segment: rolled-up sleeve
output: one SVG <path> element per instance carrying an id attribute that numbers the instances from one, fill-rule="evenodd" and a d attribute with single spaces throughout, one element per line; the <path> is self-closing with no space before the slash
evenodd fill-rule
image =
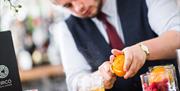
<path id="1" fill-rule="evenodd" d="M 54 25 L 50 28 L 50 31 L 54 33 L 52 33 L 55 40 L 55 44 L 56 42 L 58 46 L 58 50 L 60 51 L 61 57 L 62 62 L 66 76 L 66 80 L 68 88 L 68 91 L 77 91 L 78 87 L 78 81 L 84 76 L 90 74 L 91 68 L 89 64 L 87 62 L 84 57 L 79 51 L 72 36 L 65 23 L 66 22 L 61 22 Z"/>
<path id="2" fill-rule="evenodd" d="M 180 8 L 178 6 L 178 0 L 146 0 L 147 5 L 148 9 L 148 15 L 149 23 L 151 27 L 154 31 L 156 33 L 159 35 L 167 31 L 172 30 L 179 31 L 180 33 Z"/>

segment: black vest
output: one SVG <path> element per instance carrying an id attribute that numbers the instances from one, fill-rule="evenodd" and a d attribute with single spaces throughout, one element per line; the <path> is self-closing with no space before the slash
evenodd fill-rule
<path id="1" fill-rule="evenodd" d="M 101 34 L 97 27 L 93 21 L 89 19 L 82 19 L 72 16 L 70 16 L 66 21 L 68 27 L 74 39 L 79 51 L 81 52 L 86 59 L 89 64 L 92 68 L 92 72 L 97 70 L 100 65 L 105 61 L 108 61 L 111 54 L 111 49 L 112 49 Z M 117 0 L 117 7 L 119 16 L 121 20 L 121 23 L 125 40 L 125 47 L 138 43 L 142 41 L 157 37 L 158 35 L 154 33 L 150 26 L 148 22 L 147 13 L 148 11 L 147 6 L 145 0 Z M 163 64 L 175 64 L 175 60 L 168 61 L 162 60 L 160 61 L 146 62 L 145 64 L 133 78 L 126 80 L 123 79 L 118 77 L 116 83 L 115 81 L 114 87 L 110 90 L 113 91 L 142 91 L 142 89 L 140 79 L 140 74 L 141 74 L 145 73 L 148 69 L 149 66 L 153 66 Z M 159 45 L 157 42 L 157 46 Z"/>

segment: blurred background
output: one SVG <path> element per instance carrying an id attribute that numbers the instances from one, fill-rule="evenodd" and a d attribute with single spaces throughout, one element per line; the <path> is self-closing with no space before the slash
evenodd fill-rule
<path id="1" fill-rule="evenodd" d="M 57 50 L 58 50 L 56 45 L 52 36 L 53 36 L 50 29 L 49 31 L 49 27 L 54 23 L 65 19 L 69 14 L 68 12 L 63 10 L 61 7 L 53 5 L 50 1 L 51 0 L 11 0 L 11 3 L 8 2 L 8 0 L 0 0 L 0 31 L 5 31 L 10 30 L 12 33 L 14 44 L 16 54 L 17 58 L 20 75 L 21 80 L 23 88 L 23 90 L 34 89 L 38 89 L 38 91 L 67 91 L 67 89 L 65 81 L 65 77 L 61 63 L 61 57 Z M 14 7 L 10 7 L 10 4 L 14 5 Z M 19 3 L 21 6 L 23 7 L 19 7 Z M 180 4 L 180 0 L 179 0 L 179 4 Z"/>
<path id="2" fill-rule="evenodd" d="M 55 43 L 54 42 L 51 31 L 50 32 L 49 27 L 54 23 L 65 19 L 65 17 L 69 15 L 60 7 L 54 5 L 49 1 L 51 0 L 11 0 L 10 4 L 8 0 L 0 0 L 0 31 L 5 31 L 10 30 L 12 34 L 15 50 L 16 56 L 17 58 L 21 81 L 22 82 L 23 90 L 36 89 L 38 89 L 38 91 L 67 91 L 65 80 L 65 77 L 61 63 L 61 58 Z"/>

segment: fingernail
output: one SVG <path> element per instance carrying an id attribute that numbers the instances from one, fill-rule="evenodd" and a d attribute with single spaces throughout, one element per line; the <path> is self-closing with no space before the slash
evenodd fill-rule
<path id="1" fill-rule="evenodd" d="M 124 79 L 128 79 L 128 77 L 126 76 L 124 76 Z"/>
<path id="2" fill-rule="evenodd" d="M 127 68 L 123 68 L 123 69 L 126 73 L 128 71 Z"/>
<path id="3" fill-rule="evenodd" d="M 113 53 L 114 49 L 113 50 L 112 48 L 111 53 Z"/>
<path id="4" fill-rule="evenodd" d="M 128 79 L 128 75 L 127 72 L 124 76 L 124 79 Z"/>

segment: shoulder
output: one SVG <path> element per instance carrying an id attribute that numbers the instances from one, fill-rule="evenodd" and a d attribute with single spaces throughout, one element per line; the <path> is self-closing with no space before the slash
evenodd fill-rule
<path id="1" fill-rule="evenodd" d="M 64 22 L 66 21 L 60 21 L 58 22 L 57 22 L 51 25 L 49 31 L 50 29 L 50 31 L 52 35 L 57 37 L 61 37 L 65 36 L 69 34 L 69 30 L 66 23 Z"/>
<path id="2" fill-rule="evenodd" d="M 169 30 L 175 30 L 179 31 L 180 29 L 180 20 L 179 22 L 180 16 L 180 11 L 177 0 L 146 0 L 146 1 L 148 8 L 148 17 L 149 23 L 151 27 L 154 31 L 156 33 L 159 35 L 160 35 L 165 32 Z"/>

